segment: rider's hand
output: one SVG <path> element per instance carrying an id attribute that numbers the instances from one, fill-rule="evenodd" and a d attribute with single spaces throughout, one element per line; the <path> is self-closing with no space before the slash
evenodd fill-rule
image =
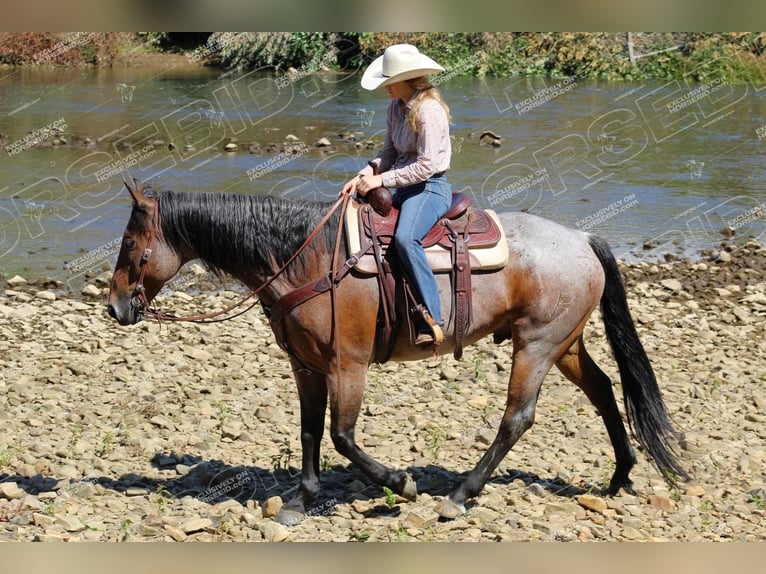
<path id="1" fill-rule="evenodd" d="M 345 194 L 349 194 L 353 196 L 357 191 L 357 185 L 361 176 L 358 175 L 353 178 L 344 184 L 343 188 L 339 194 L 340 197 Z"/>
<path id="2" fill-rule="evenodd" d="M 370 191 L 377 188 L 382 186 L 382 175 L 366 175 L 359 178 L 356 184 L 356 190 L 358 194 L 364 197 Z"/>

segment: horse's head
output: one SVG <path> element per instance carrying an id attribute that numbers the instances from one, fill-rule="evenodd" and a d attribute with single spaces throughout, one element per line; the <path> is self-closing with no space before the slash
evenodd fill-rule
<path id="1" fill-rule="evenodd" d="M 133 199 L 133 206 L 130 218 L 124 233 L 116 265 L 110 286 L 109 301 L 107 308 L 108 314 L 122 325 L 134 324 L 140 320 L 149 304 L 167 281 L 176 274 L 182 263 L 181 257 L 165 243 L 161 230 L 159 198 L 147 192 L 143 185 L 134 179 L 134 188 L 126 183 L 126 187 Z"/>

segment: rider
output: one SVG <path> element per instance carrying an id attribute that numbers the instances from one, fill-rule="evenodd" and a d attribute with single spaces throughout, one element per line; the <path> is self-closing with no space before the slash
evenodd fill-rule
<path id="1" fill-rule="evenodd" d="M 405 271 L 415 286 L 426 308 L 416 323 L 415 345 L 423 348 L 443 341 L 441 306 L 437 284 L 422 246 L 422 240 L 430 229 L 449 209 L 451 202 L 451 187 L 445 175 L 450 166 L 451 146 L 449 131 L 449 109 L 427 76 L 445 69 L 410 44 L 397 44 L 391 46 L 366 69 L 361 81 L 362 88 L 371 90 L 384 86 L 391 99 L 387 112 L 387 130 L 383 149 L 372 162 L 344 185 L 342 192 L 365 196 L 369 191 L 382 186 L 392 189 L 394 204 L 400 211 L 394 242 Z"/>

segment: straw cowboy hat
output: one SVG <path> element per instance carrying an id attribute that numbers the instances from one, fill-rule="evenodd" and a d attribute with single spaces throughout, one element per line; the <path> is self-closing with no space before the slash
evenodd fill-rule
<path id="1" fill-rule="evenodd" d="M 443 67 L 427 56 L 420 53 L 415 46 L 408 44 L 397 44 L 389 47 L 385 50 L 384 54 L 373 61 L 366 70 L 361 81 L 362 87 L 368 90 L 373 90 L 394 83 L 426 75 L 444 71 Z"/>

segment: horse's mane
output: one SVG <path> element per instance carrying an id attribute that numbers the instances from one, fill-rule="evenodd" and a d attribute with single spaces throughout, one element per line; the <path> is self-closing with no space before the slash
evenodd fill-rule
<path id="1" fill-rule="evenodd" d="M 172 248 L 180 249 L 187 245 L 216 274 L 244 272 L 271 276 L 276 270 L 273 265 L 281 266 L 294 254 L 331 207 L 331 203 L 296 202 L 280 198 L 226 193 L 200 193 L 163 191 L 158 194 L 162 232 L 165 240 Z M 336 212 L 311 245 L 318 249 L 326 248 L 330 253 L 333 247 L 339 219 Z M 295 271 L 294 265 L 287 272 Z"/>

